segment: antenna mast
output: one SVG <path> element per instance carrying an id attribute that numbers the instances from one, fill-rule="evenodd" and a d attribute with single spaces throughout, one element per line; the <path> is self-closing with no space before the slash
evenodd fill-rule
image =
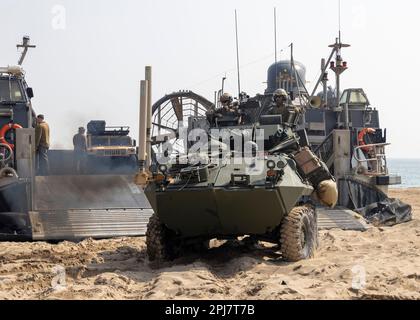
<path id="1" fill-rule="evenodd" d="M 338 7 L 339 13 L 338 11 L 339 32 L 339 41 L 341 44 L 341 0 L 338 0 Z"/>
<path id="2" fill-rule="evenodd" d="M 341 96 L 340 80 L 340 76 L 348 67 L 347 62 L 343 61 L 341 54 L 341 49 L 350 47 L 350 45 L 342 43 L 341 26 L 341 0 L 338 0 L 338 12 L 339 32 L 338 39 L 337 37 L 335 43 L 329 46 L 332 50 L 330 55 L 325 64 L 323 62 L 323 66 L 321 74 L 315 86 L 311 95 L 314 96 L 320 83 L 325 79 L 326 81 L 326 74 L 328 67 L 335 73 L 336 77 L 336 98 L 337 96 L 336 108 L 339 108 L 339 100 Z M 348 116 L 345 122 L 348 127 Z M 335 54 L 335 62 L 333 60 Z M 344 111 L 347 113 L 347 110 Z"/>
<path id="3" fill-rule="evenodd" d="M 235 23 L 236 41 L 236 45 L 237 63 L 237 67 L 238 85 L 238 99 L 240 99 L 241 91 L 240 74 L 240 70 L 239 51 L 239 44 L 238 31 L 237 12 L 235 9 Z"/>
<path id="4" fill-rule="evenodd" d="M 274 34 L 275 52 L 275 61 L 276 79 L 276 89 L 280 88 L 279 87 L 279 83 L 278 66 L 278 61 L 277 42 L 277 15 L 276 8 L 274 8 Z"/>
<path id="5" fill-rule="evenodd" d="M 21 54 L 21 56 L 18 62 L 19 67 L 20 66 L 22 65 L 27 53 L 29 48 L 36 48 L 36 46 L 34 45 L 30 45 L 30 37 L 28 36 L 24 36 L 22 42 L 22 44 L 18 44 L 17 46 L 18 50 L 20 48 L 24 48 L 24 49 Z"/>
<path id="6" fill-rule="evenodd" d="M 351 45 L 342 43 L 341 34 L 341 0 L 337 3 L 339 4 L 339 36 L 336 40 L 336 43 L 329 46 L 333 48 L 333 53 L 335 52 L 336 57 L 335 58 L 335 63 L 333 60 L 330 64 L 330 68 L 336 75 L 336 96 L 337 102 L 336 106 L 339 110 L 340 106 L 341 90 L 341 81 L 340 77 L 342 73 L 348 69 L 348 65 L 346 61 L 343 60 L 341 53 L 341 49 L 349 47 Z M 348 106 L 346 103 L 343 110 L 344 114 L 344 120 L 345 128 L 349 130 L 349 115 Z"/>

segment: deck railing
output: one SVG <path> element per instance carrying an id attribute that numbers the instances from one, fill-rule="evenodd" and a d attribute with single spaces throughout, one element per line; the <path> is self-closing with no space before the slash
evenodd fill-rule
<path id="1" fill-rule="evenodd" d="M 374 144 L 359 146 L 354 149 L 354 153 L 353 157 L 357 162 L 357 172 L 364 175 L 371 176 L 381 176 L 389 174 L 385 150 L 386 146 L 391 145 L 388 143 L 383 143 L 379 144 Z M 360 157 L 360 153 L 364 155 L 364 159 Z"/>

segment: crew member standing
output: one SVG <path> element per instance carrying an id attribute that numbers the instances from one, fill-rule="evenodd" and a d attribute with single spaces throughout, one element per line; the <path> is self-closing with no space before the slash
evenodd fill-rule
<path id="1" fill-rule="evenodd" d="M 211 115 L 214 118 L 222 118 L 225 116 L 234 116 L 238 117 L 238 124 L 242 122 L 241 111 L 240 113 L 239 106 L 239 102 L 233 100 L 233 96 L 228 93 L 224 93 L 220 98 L 220 100 L 222 107 L 221 107 L 216 110 L 214 110 L 210 111 Z"/>
<path id="2" fill-rule="evenodd" d="M 279 89 L 274 92 L 273 97 L 273 102 L 274 104 L 270 109 L 268 113 L 270 115 L 282 115 L 283 121 L 284 122 L 288 120 L 287 118 L 288 114 L 287 104 L 288 104 L 289 97 L 287 93 L 284 89 Z"/>
<path id="3" fill-rule="evenodd" d="M 295 121 L 296 117 L 289 118 L 292 114 L 297 115 L 302 113 L 302 109 L 299 107 L 289 103 L 290 97 L 284 89 L 279 89 L 274 92 L 273 97 L 273 103 L 272 107 L 268 110 L 268 115 L 282 115 L 282 123 L 287 123 L 290 121 Z"/>
<path id="4" fill-rule="evenodd" d="M 239 114 L 238 106 L 238 102 L 233 100 L 233 96 L 232 95 L 228 93 L 224 93 L 221 97 L 220 100 L 222 107 L 218 110 L 222 115 L 226 115 Z"/>
<path id="5" fill-rule="evenodd" d="M 38 175 L 45 176 L 49 174 L 49 168 L 48 151 L 50 147 L 50 130 L 49 126 L 45 121 L 44 115 L 38 115 L 37 120 L 37 125 L 35 131 L 35 139 L 36 153 L 37 165 Z"/>
<path id="6" fill-rule="evenodd" d="M 82 127 L 80 127 L 77 134 L 73 137 L 74 153 L 75 166 L 76 172 L 81 175 L 84 171 L 85 164 L 85 160 L 87 148 L 87 139 L 85 133 L 85 129 Z"/>

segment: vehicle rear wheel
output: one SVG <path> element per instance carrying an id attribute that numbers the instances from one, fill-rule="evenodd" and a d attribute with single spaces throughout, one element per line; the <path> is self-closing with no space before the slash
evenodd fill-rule
<path id="1" fill-rule="evenodd" d="M 281 227 L 280 240 L 281 249 L 283 257 L 288 261 L 295 262 L 306 259 L 312 258 L 318 245 L 318 231 L 316 214 L 314 206 L 306 205 L 305 206 L 295 207 L 284 219 Z"/>
<path id="2" fill-rule="evenodd" d="M 146 233 L 146 239 L 147 253 L 150 261 L 163 262 L 167 260 L 172 260 L 176 258 L 179 254 L 179 246 L 177 246 L 177 241 L 171 236 L 170 231 L 160 220 L 158 216 L 155 213 L 150 219 L 148 225 Z"/>

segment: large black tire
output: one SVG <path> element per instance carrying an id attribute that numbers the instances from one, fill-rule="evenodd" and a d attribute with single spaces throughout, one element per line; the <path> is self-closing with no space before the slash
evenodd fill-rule
<path id="1" fill-rule="evenodd" d="M 176 241 L 170 235 L 170 230 L 162 223 L 157 215 L 153 214 L 149 221 L 147 228 L 146 235 L 146 239 L 147 253 L 150 261 L 163 262 L 169 260 L 173 260 L 177 255 L 177 250 Z"/>
<path id="2" fill-rule="evenodd" d="M 318 246 L 318 230 L 316 213 L 314 207 L 306 204 L 305 206 L 295 207 L 284 219 L 281 226 L 280 241 L 282 255 L 287 261 L 294 262 L 314 257 L 315 251 Z"/>

